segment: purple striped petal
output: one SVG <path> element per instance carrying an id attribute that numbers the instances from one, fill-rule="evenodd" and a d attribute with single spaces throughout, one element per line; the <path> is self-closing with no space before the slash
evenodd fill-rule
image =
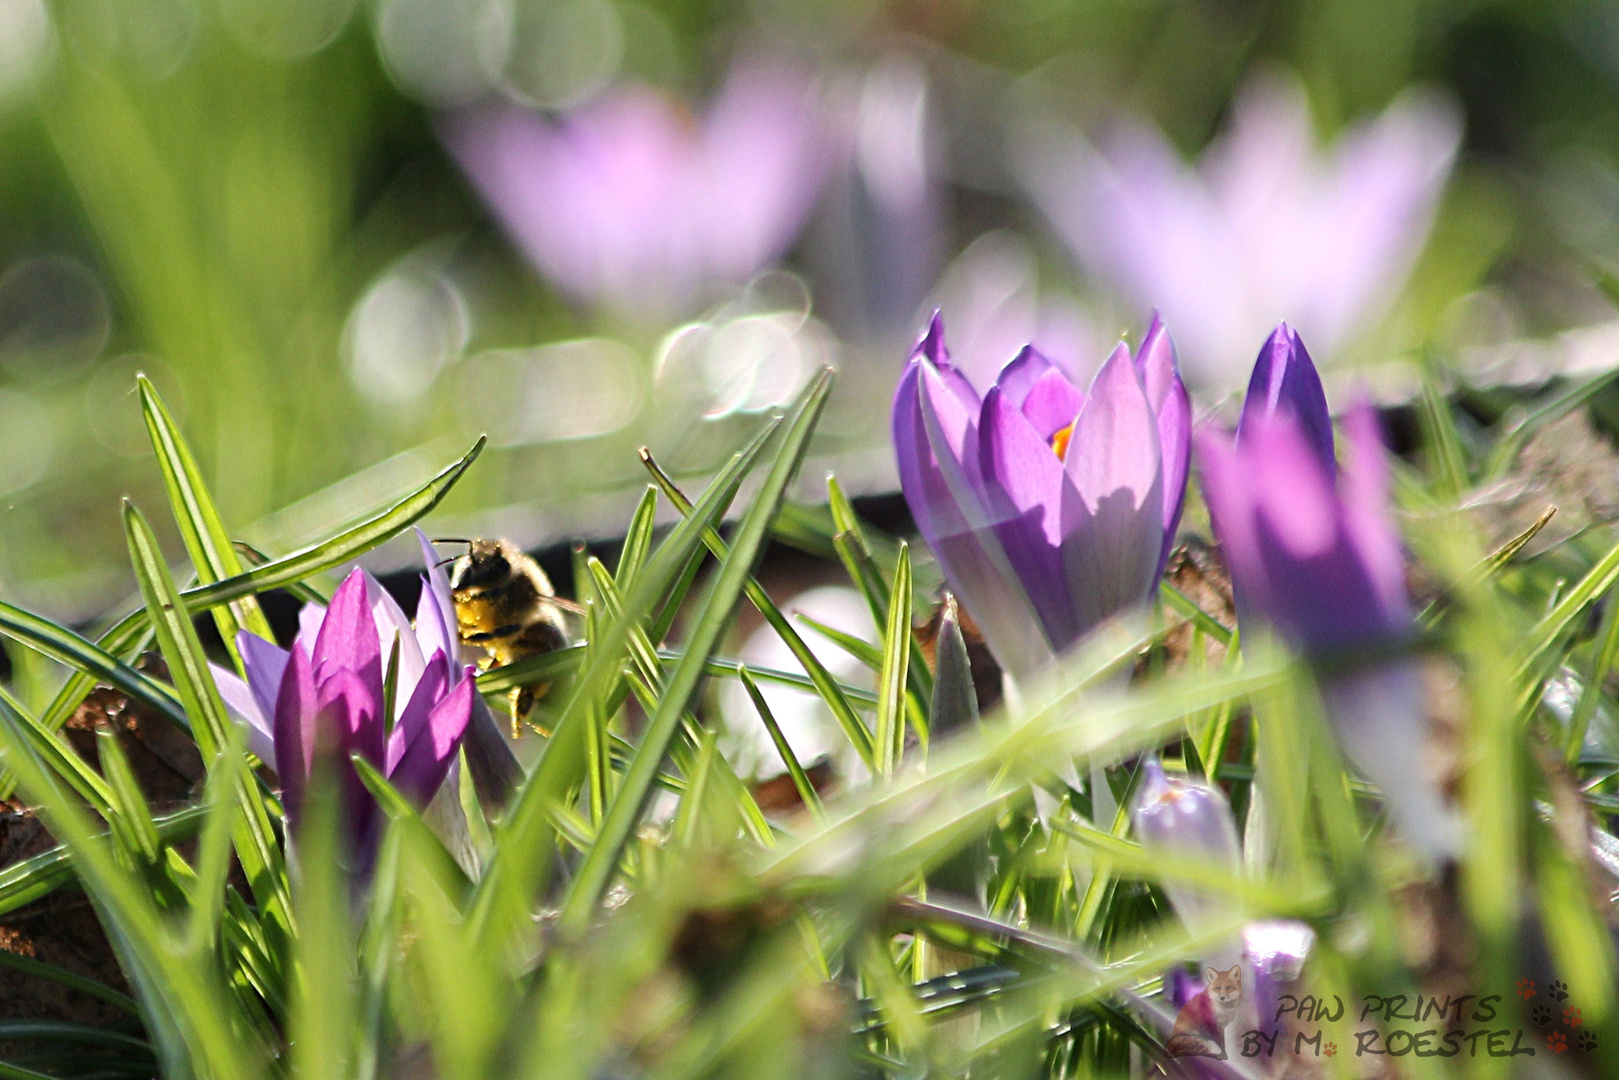
<path id="1" fill-rule="evenodd" d="M 1084 401 L 1084 392 L 1073 385 L 1060 370 L 1054 369 L 1045 374 L 1029 391 L 1020 409 L 1042 440 L 1049 444 L 1059 431 L 1073 424 Z"/>
<path id="2" fill-rule="evenodd" d="M 354 673 L 368 691 L 373 702 L 380 703 L 382 699 L 382 662 L 379 639 L 368 594 L 368 575 L 356 567 L 335 593 L 320 628 L 311 657 L 316 680 L 323 683 L 341 669 Z"/>
<path id="3" fill-rule="evenodd" d="M 276 698 L 290 656 L 289 652 L 247 630 L 239 630 L 236 639 L 238 651 L 242 658 L 244 672 L 260 713 L 267 720 L 274 715 Z"/>
<path id="4" fill-rule="evenodd" d="M 1175 351 L 1167 329 L 1155 312 L 1149 329 L 1135 357 L 1135 363 L 1150 404 L 1157 416 L 1164 477 L 1164 537 L 1158 572 L 1160 578 L 1174 544 L 1183 509 L 1191 454 L 1191 405 L 1188 393 L 1180 376 Z"/>
<path id="5" fill-rule="evenodd" d="M 385 762 L 385 774 L 391 775 L 402 757 L 409 742 L 417 736 L 425 725 L 432 708 L 445 694 L 451 667 L 443 651 L 435 653 L 427 665 L 422 676 L 404 707 L 399 711 L 398 718 L 388 738 Z"/>
<path id="6" fill-rule="evenodd" d="M 368 576 L 366 580 L 373 622 L 377 634 L 384 675 L 396 642 L 398 647 L 396 699 L 408 698 L 421 677 L 426 661 L 415 630 L 399 605 L 381 584 Z"/>
<path id="7" fill-rule="evenodd" d="M 471 717 L 475 681 L 468 670 L 435 706 L 409 739 L 395 768 L 389 772 L 390 779 L 405 796 L 424 806 L 431 800 L 450 768 Z"/>
<path id="8" fill-rule="evenodd" d="M 453 603 L 445 570 L 426 535 L 419 527 L 415 531 L 427 569 L 422 578 L 422 587 L 418 600 L 415 630 L 423 657 L 431 657 L 436 650 L 453 659 L 458 656 L 459 639 Z M 454 665 L 457 679 L 460 665 Z"/>
<path id="9" fill-rule="evenodd" d="M 324 605 L 309 602 L 300 609 L 298 618 L 299 628 L 295 639 L 304 649 L 307 655 L 313 655 L 315 645 L 328 608 Z"/>
<path id="10" fill-rule="evenodd" d="M 1259 353 L 1247 390 L 1236 436 L 1240 445 L 1257 420 L 1285 413 L 1292 416 L 1329 475 L 1334 475 L 1336 468 L 1331 420 L 1319 375 L 1299 336 L 1285 322 L 1278 326 Z"/>
<path id="11" fill-rule="evenodd" d="M 295 643 L 278 693 L 274 717 L 274 763 L 283 791 L 282 800 L 289 819 L 296 819 L 301 809 L 303 793 L 312 768 L 319 706 L 311 663 L 301 646 Z"/>
<path id="12" fill-rule="evenodd" d="M 209 666 L 221 698 L 231 719 L 244 729 L 249 750 L 262 761 L 272 764 L 274 742 L 269 715 L 262 708 L 253 688 L 229 670 L 211 662 Z"/>
<path id="13" fill-rule="evenodd" d="M 1060 651 L 1079 637 L 1065 580 L 1063 556 L 1064 531 L 1060 513 L 1065 478 L 1062 462 L 1012 400 L 995 387 L 986 396 L 980 422 L 980 462 L 987 508 L 1007 559 L 1038 614 L 1050 642 Z"/>
<path id="14" fill-rule="evenodd" d="M 922 358 L 932 365 L 937 376 L 971 413 L 975 418 L 981 404 L 979 396 L 966 377 L 953 367 L 945 341 L 941 312 L 935 311 L 924 334 L 913 350 L 911 359 Z"/>
<path id="15" fill-rule="evenodd" d="M 373 798 L 360 780 L 349 759 L 357 754 L 380 769 L 384 764 L 385 749 L 380 699 L 372 696 L 370 688 L 356 672 L 340 668 L 318 686 L 319 705 L 316 723 L 314 756 L 331 755 L 335 774 L 341 779 L 343 798 L 346 811 L 345 834 L 368 842 L 376 811 Z"/>
<path id="16" fill-rule="evenodd" d="M 1151 410 L 1128 350 L 1121 345 L 1097 374 L 1075 423 L 1064 468 L 1071 485 L 1065 487 L 1061 510 L 1066 574 L 1075 618 L 1086 629 L 1127 608 L 1144 602 L 1153 589 L 1163 540 L 1163 477 L 1156 418 Z"/>
<path id="17" fill-rule="evenodd" d="M 997 375 L 995 383 L 1014 406 L 1020 408 L 1035 385 L 1056 368 L 1049 359 L 1031 345 L 1024 345 L 1011 361 L 1007 362 Z"/>
<path id="18" fill-rule="evenodd" d="M 979 492 L 975 398 L 971 414 L 962 398 L 939 374 L 928 356 L 942 354 L 942 342 L 931 333 L 903 373 L 895 398 L 892 419 L 895 450 L 903 494 L 927 546 L 939 562 L 948 583 L 977 622 L 1001 665 L 1016 676 L 1030 677 L 1049 663 L 1052 654 L 1035 612 L 1019 589 L 1007 587 L 1016 580 L 994 534 Z M 971 455 L 964 463 L 962 456 L 971 445 Z"/>

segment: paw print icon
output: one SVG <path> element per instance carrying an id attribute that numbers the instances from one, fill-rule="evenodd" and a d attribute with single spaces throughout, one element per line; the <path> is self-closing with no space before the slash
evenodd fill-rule
<path id="1" fill-rule="evenodd" d="M 1577 1028 L 1582 1024 L 1583 1020 L 1580 1008 L 1568 1007 L 1563 1010 L 1563 1020 L 1565 1024 L 1571 1028 Z"/>
<path id="2" fill-rule="evenodd" d="M 1323 1047 L 1323 1052 L 1326 1056 L 1331 1057 L 1335 1056 L 1338 1048 L 1334 1042 L 1329 1042 Z"/>
<path id="3" fill-rule="evenodd" d="M 1520 998 L 1527 999 L 1534 997 L 1536 993 L 1536 985 L 1534 980 L 1529 978 L 1520 978 L 1516 985 L 1516 992 Z"/>
<path id="4" fill-rule="evenodd" d="M 1594 1033 L 1588 1030 L 1579 1033 L 1576 1039 L 1577 1044 L 1582 1051 L 1589 1053 L 1595 1050 L 1597 1046 L 1597 1039 Z"/>
<path id="5" fill-rule="evenodd" d="M 1542 1026 L 1551 1023 L 1554 1015 L 1551 1007 L 1543 1004 L 1534 1007 L 1531 1011 L 1531 1019 L 1537 1025 Z"/>
<path id="6" fill-rule="evenodd" d="M 1548 989 L 1548 993 L 1553 1000 L 1559 1002 L 1565 1001 L 1569 996 L 1566 983 L 1560 980 L 1556 980 L 1549 984 Z"/>
<path id="7" fill-rule="evenodd" d="M 1547 1036 L 1546 1040 L 1548 1048 L 1555 1053 L 1560 1054 L 1566 1051 L 1568 1047 L 1567 1038 L 1560 1032 L 1554 1031 Z"/>

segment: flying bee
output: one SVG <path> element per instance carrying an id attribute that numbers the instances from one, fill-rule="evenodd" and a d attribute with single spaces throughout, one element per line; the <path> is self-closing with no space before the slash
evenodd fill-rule
<path id="1" fill-rule="evenodd" d="M 467 540 L 467 552 L 453 560 L 449 582 L 461 643 L 482 648 L 486 654 L 485 669 L 504 665 L 566 647 L 570 642 L 563 611 L 574 606 L 559 598 L 543 569 L 529 556 L 508 541 L 495 539 Z M 517 687 L 511 691 L 513 738 L 520 734 L 520 724 L 536 701 L 549 691 L 549 683 Z"/>

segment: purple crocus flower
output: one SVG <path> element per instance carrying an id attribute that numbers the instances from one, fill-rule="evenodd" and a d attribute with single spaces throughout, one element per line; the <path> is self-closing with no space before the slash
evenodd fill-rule
<path id="1" fill-rule="evenodd" d="M 947 581 L 977 621 L 1001 664 L 1015 678 L 1031 675 L 1107 617 L 1147 600 L 1157 585 L 1180 518 L 1190 449 L 1190 409 L 1166 330 L 1156 318 L 1135 356 L 1121 343 L 1083 391 L 1034 347 L 1026 347 L 1005 367 L 983 398 L 951 364 L 936 314 L 899 383 L 893 406 L 893 430 L 902 490 L 923 537 L 943 568 Z"/>
<path id="2" fill-rule="evenodd" d="M 1144 122 L 1121 123 L 1096 146 L 1075 130 L 1049 124 L 1023 141 L 1020 168 L 1023 179 L 1086 270 L 1134 303 L 1156 303 L 1177 329 L 1189 378 L 1199 388 L 1222 389 L 1238 385 L 1245 360 L 1242 344 L 1285 315 L 1298 324 L 1330 360 L 1377 325 L 1395 300 L 1422 250 L 1461 141 L 1461 116 L 1452 102 L 1432 92 L 1408 91 L 1380 115 L 1353 124 L 1328 148 L 1318 147 L 1305 90 L 1295 78 L 1260 77 L 1243 87 L 1233 102 L 1231 127 L 1190 167 L 1164 135 Z"/>
<path id="3" fill-rule="evenodd" d="M 247 729 L 249 748 L 277 771 L 288 816 L 296 826 L 317 752 L 333 754 L 344 788 L 347 831 L 362 854 L 376 838 L 376 806 L 348 760 L 356 752 L 376 766 L 408 799 L 425 807 L 447 777 L 471 718 L 475 686 L 471 667 L 457 662 L 454 612 L 445 578 L 424 535 L 417 531 L 428 564 L 414 625 L 375 579 L 356 568 L 336 591 L 329 606 L 307 605 L 300 614 L 300 630 L 289 651 L 244 631 L 237 636 L 247 680 L 215 666 L 214 675 L 230 714 Z M 393 682 L 391 716 L 387 711 L 389 669 Z"/>
<path id="4" fill-rule="evenodd" d="M 526 255 L 550 282 L 582 301 L 647 318 L 663 317 L 686 310 L 710 282 L 740 282 L 782 256 L 799 233 L 815 201 L 827 164 L 812 82 L 785 63 L 754 58 L 738 64 L 705 114 L 695 121 L 677 104 L 647 87 L 623 86 L 556 121 L 513 107 L 464 114 L 446 125 L 445 140 L 464 170 Z"/>
<path id="5" fill-rule="evenodd" d="M 1389 502 L 1389 471 L 1375 413 L 1366 404 L 1353 409 L 1344 421 L 1346 460 L 1341 476 L 1333 463 L 1330 430 L 1320 427 L 1312 381 L 1301 372 L 1276 376 L 1275 358 L 1269 345 L 1259 361 L 1271 371 L 1264 379 L 1256 369 L 1255 386 L 1292 385 L 1274 407 L 1247 402 L 1238 440 L 1210 428 L 1197 433 L 1205 500 L 1230 573 L 1241 617 L 1265 621 L 1309 659 L 1354 660 L 1360 651 L 1395 652 L 1412 639 L 1416 628 L 1406 587 L 1403 551 Z M 1359 657 L 1362 662 L 1322 669 L 1321 687 L 1328 714 L 1349 762 L 1380 787 L 1394 816 L 1418 849 L 1435 859 L 1454 853 L 1458 827 L 1422 766 L 1421 742 L 1426 723 L 1420 667 L 1413 661 Z M 1288 364 L 1308 364 L 1301 345 L 1284 358 Z"/>
<path id="6" fill-rule="evenodd" d="M 1169 776 L 1156 758 L 1149 758 L 1143 765 L 1145 775 L 1130 811 L 1138 840 L 1150 854 L 1167 860 L 1188 859 L 1213 864 L 1237 873 L 1241 867 L 1241 847 L 1229 802 L 1221 791 L 1205 781 L 1187 776 Z M 1220 901 L 1201 890 L 1169 881 L 1163 887 L 1178 915 L 1195 935 L 1218 921 Z"/>

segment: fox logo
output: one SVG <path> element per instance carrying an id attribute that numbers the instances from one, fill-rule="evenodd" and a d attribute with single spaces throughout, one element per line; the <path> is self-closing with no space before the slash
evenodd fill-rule
<path id="1" fill-rule="evenodd" d="M 1226 1060 L 1224 1031 L 1235 1017 L 1242 998 L 1242 972 L 1239 964 L 1226 971 L 1208 968 L 1205 973 L 1205 987 L 1181 1008 L 1165 1048 L 1170 1057 L 1205 1056 L 1219 1060 Z"/>

